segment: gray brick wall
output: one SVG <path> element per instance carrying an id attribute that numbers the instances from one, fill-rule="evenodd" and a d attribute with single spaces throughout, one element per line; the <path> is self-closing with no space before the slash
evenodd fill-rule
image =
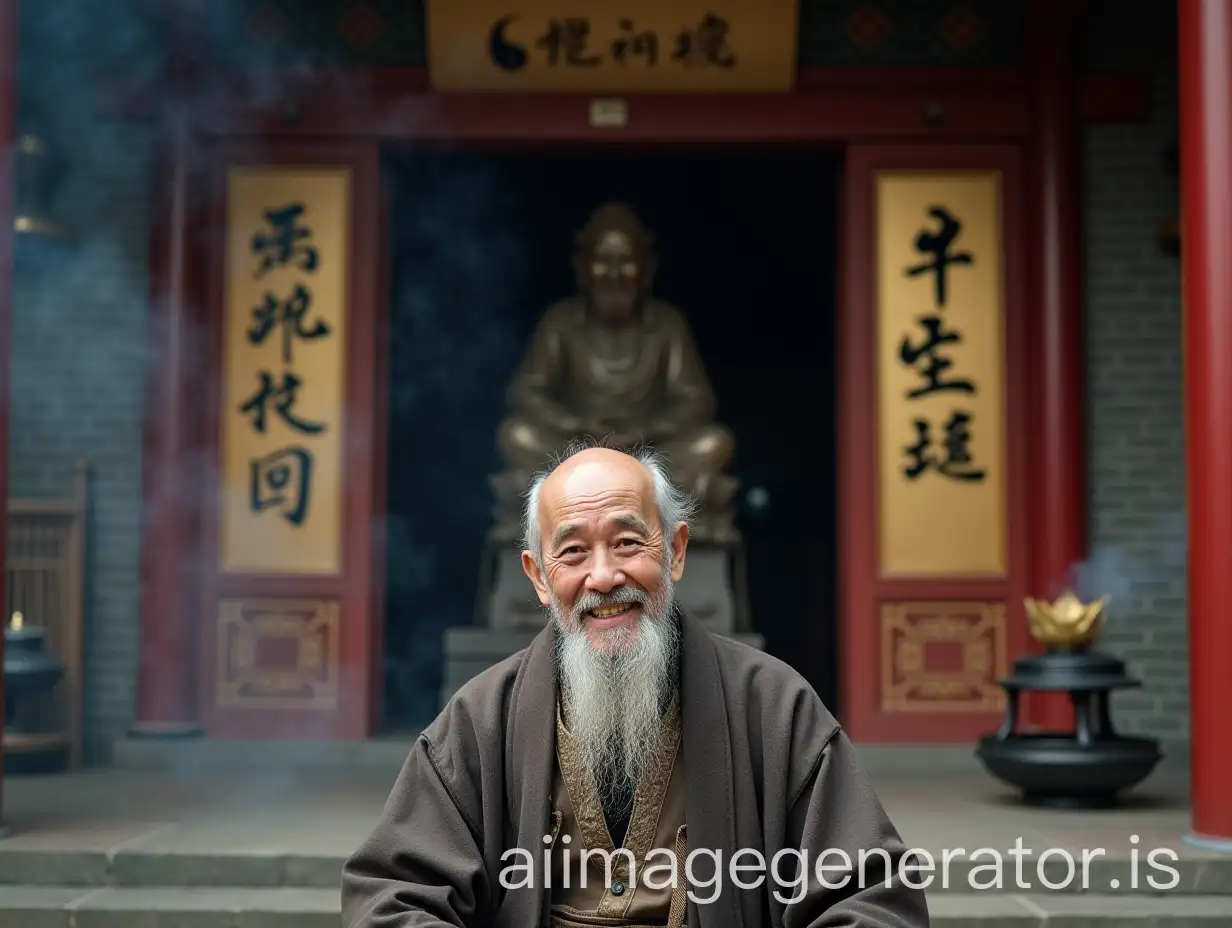
<path id="1" fill-rule="evenodd" d="M 18 268 L 14 281 L 13 314 L 11 494 L 17 497 L 62 497 L 68 492 L 73 459 L 86 457 L 92 470 L 85 671 L 86 729 L 90 757 L 97 758 L 132 719 L 138 632 L 137 620 L 141 450 L 146 331 L 149 172 L 147 132 L 137 128 L 94 124 L 82 127 L 91 137 L 65 139 L 74 157 L 55 212 L 76 234 L 77 242 L 51 265 Z"/>
<path id="2" fill-rule="evenodd" d="M 19 52 L 20 94 L 19 127 L 44 132 L 66 157 L 65 174 L 51 209 L 75 237 L 67 248 L 33 263 L 19 259 L 14 275 L 11 380 L 11 495 L 26 498 L 64 497 L 69 491 L 73 460 L 85 457 L 93 468 L 87 570 L 85 685 L 87 760 L 105 760 L 111 741 L 132 722 L 136 668 L 142 415 L 147 333 L 147 266 L 151 137 L 147 128 L 112 123 L 98 116 L 89 91 L 105 73 L 134 75 L 151 63 L 148 38 L 122 0 L 114 6 L 81 0 L 50 0 L 23 5 Z"/>
<path id="3" fill-rule="evenodd" d="M 1119 695 L 1113 705 L 1122 729 L 1170 738 L 1188 737 L 1188 660 L 1186 627 L 1185 506 L 1179 261 L 1162 253 L 1158 243 L 1160 223 L 1177 215 L 1178 186 L 1163 157 L 1176 132 L 1176 68 L 1174 4 L 1155 0 L 1147 4 L 1102 3 L 1085 47 L 1086 67 L 1093 70 L 1137 71 L 1146 74 L 1151 84 L 1151 117 L 1145 124 L 1091 127 L 1084 131 L 1084 164 L 1086 243 L 1086 290 L 1091 557 L 1088 576 L 1093 590 L 1113 596 L 1105 642 L 1144 681 L 1141 691 Z"/>

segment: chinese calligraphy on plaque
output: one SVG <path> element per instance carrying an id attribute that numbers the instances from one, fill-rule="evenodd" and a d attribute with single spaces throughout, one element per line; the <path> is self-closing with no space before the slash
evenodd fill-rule
<path id="1" fill-rule="evenodd" d="M 799 13 L 797 0 L 724 0 L 716 5 L 707 0 L 683 0 L 666 6 L 656 0 L 627 0 L 615 6 L 590 0 L 563 3 L 558 0 L 472 0 L 464 5 L 451 0 L 427 0 L 428 60 L 431 85 L 439 91 L 481 91 L 504 90 L 572 92 L 788 92 L 796 82 Z"/>
<path id="2" fill-rule="evenodd" d="M 230 570 L 292 572 L 331 572 L 337 569 L 340 525 L 341 438 L 344 403 L 344 336 L 350 176 L 343 170 L 248 168 L 232 171 L 230 190 L 228 292 L 225 371 L 227 389 L 223 437 L 224 510 L 222 516 L 222 567 Z"/>
<path id="3" fill-rule="evenodd" d="M 1004 314 L 1000 176 L 998 172 L 900 172 L 877 174 L 877 310 L 878 501 L 880 567 L 886 574 L 946 576 L 996 574 L 1005 569 L 1005 437 Z"/>
<path id="4" fill-rule="evenodd" d="M 909 401 L 940 393 L 974 396 L 978 389 L 972 380 L 955 372 L 953 360 L 947 355 L 948 346 L 962 343 L 963 333 L 955 327 L 947 327 L 944 312 L 947 300 L 947 285 L 951 267 L 971 267 L 975 260 L 969 251 L 953 250 L 954 241 L 962 231 L 962 222 L 944 206 L 937 205 L 928 210 L 937 227 L 923 229 L 915 236 L 913 246 L 923 260 L 904 269 L 908 277 L 930 277 L 932 282 L 932 306 L 918 318 L 919 335 L 904 334 L 900 345 L 899 360 L 918 374 L 919 382 L 904 392 Z M 953 480 L 982 482 L 986 475 L 973 461 L 971 450 L 972 412 L 955 405 L 940 423 L 923 416 L 913 416 L 911 422 L 916 440 L 904 449 L 907 458 L 902 470 L 909 480 L 915 480 L 931 471 Z"/>
<path id="5" fill-rule="evenodd" d="M 736 66 L 737 58 L 732 45 L 730 22 L 715 13 L 706 13 L 699 21 L 666 33 L 640 25 L 633 18 L 616 16 L 603 25 L 605 34 L 615 33 L 609 38 L 602 37 L 589 16 L 568 16 L 550 18 L 529 44 L 523 44 L 510 38 L 510 27 L 521 19 L 517 14 L 506 14 L 494 22 L 489 31 L 488 54 L 493 65 L 505 71 L 519 71 L 529 66 L 536 52 L 549 67 L 598 68 L 606 62 L 624 66 L 638 65 L 651 68 L 667 63 L 686 68 L 715 68 L 728 71 Z"/>
<path id="6" fill-rule="evenodd" d="M 310 341 L 330 336 L 330 327 L 318 318 L 307 321 L 312 307 L 312 289 L 300 280 L 288 295 L 265 291 L 259 304 L 252 309 L 252 322 L 245 334 L 253 346 L 265 346 L 276 331 L 276 368 L 263 366 L 256 371 L 257 389 L 237 407 L 255 431 L 266 435 L 277 419 L 293 436 L 293 442 L 250 460 L 250 506 L 253 512 L 275 511 L 293 526 L 302 526 L 308 514 L 312 495 L 313 452 L 295 439 L 318 435 L 326 429 L 326 423 L 302 418 L 295 409 L 303 380 L 295 373 L 293 349 L 297 340 Z M 261 278 L 269 269 L 294 265 L 306 275 L 316 270 L 321 258 L 312 241 L 312 227 L 305 222 L 303 203 L 286 203 L 263 211 L 270 228 L 253 234 L 251 249 L 259 261 L 254 277 Z"/>

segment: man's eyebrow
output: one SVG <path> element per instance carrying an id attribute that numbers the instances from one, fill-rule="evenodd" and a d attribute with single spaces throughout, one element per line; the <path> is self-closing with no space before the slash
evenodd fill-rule
<path id="1" fill-rule="evenodd" d="M 565 523 L 558 527 L 553 535 L 552 546 L 556 547 L 578 533 L 580 527 L 575 523 Z"/>
<path id="2" fill-rule="evenodd" d="M 618 525 L 640 533 L 644 535 L 649 533 L 647 525 L 642 519 L 635 515 L 620 515 L 615 517 L 611 520 Z"/>

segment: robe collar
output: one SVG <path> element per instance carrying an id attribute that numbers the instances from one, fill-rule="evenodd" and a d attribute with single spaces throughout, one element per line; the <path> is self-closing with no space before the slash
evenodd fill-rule
<path id="1" fill-rule="evenodd" d="M 719 867 L 725 867 L 736 849 L 729 720 L 717 653 L 710 633 L 687 611 L 676 608 L 681 628 L 680 702 L 689 850 L 706 849 L 720 852 Z M 555 625 L 551 621 L 534 639 L 514 683 L 509 706 L 505 762 L 506 801 L 519 848 L 529 850 L 534 861 L 534 889 L 525 890 L 533 899 L 536 914 L 544 909 L 543 839 L 551 830 L 551 787 L 556 749 L 557 674 Z M 735 889 L 723 878 L 724 893 L 708 905 L 695 907 L 688 923 L 706 928 L 740 928 L 742 921 Z M 713 857 L 694 857 L 695 871 L 704 883 L 712 877 Z"/>

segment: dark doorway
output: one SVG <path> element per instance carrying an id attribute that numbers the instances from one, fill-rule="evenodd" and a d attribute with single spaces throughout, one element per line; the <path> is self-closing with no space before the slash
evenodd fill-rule
<path id="1" fill-rule="evenodd" d="M 743 480 L 741 526 L 747 539 L 752 620 L 770 652 L 797 667 L 836 713 L 836 313 L 837 155 L 815 151 L 758 149 L 697 152 L 399 152 L 386 165 L 392 205 L 390 363 L 389 552 L 386 644 L 387 728 L 421 723 L 439 710 L 443 633 L 449 626 L 472 623 L 483 536 L 490 522 L 489 475 L 500 468 L 493 435 L 506 410 L 504 392 L 532 328 L 545 307 L 576 289 L 570 262 L 574 233 L 601 201 L 629 201 L 656 235 L 661 260 L 655 291 L 688 315 L 719 398 L 719 417 L 738 437 L 734 473 Z"/>

